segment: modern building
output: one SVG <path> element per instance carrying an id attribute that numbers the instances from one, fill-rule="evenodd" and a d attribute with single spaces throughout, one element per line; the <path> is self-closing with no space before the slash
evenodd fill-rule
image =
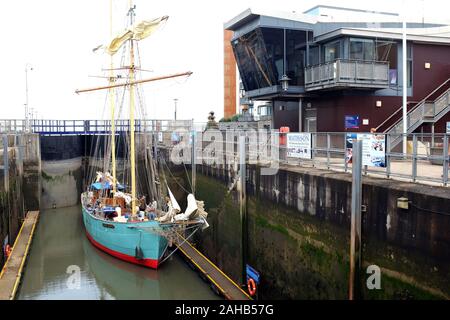
<path id="1" fill-rule="evenodd" d="M 403 129 L 401 120 L 402 112 L 403 73 L 402 60 L 402 23 L 397 13 L 375 12 L 326 6 L 318 6 L 301 14 L 293 13 L 258 12 L 248 9 L 225 24 L 225 29 L 234 32 L 230 40 L 245 92 L 246 98 L 256 101 L 270 101 L 273 128 L 290 127 L 290 131 L 325 132 L 360 131 L 366 132 L 375 129 L 379 132 L 401 133 Z M 449 106 L 450 70 L 450 27 L 443 24 L 418 22 L 407 22 L 407 83 L 409 119 L 409 132 L 445 132 L 445 123 L 450 120 Z"/>

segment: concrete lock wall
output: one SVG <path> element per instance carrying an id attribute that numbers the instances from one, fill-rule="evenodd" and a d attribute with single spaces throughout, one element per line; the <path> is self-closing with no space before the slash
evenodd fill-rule
<path id="1" fill-rule="evenodd" d="M 351 208 L 351 175 L 297 167 L 293 169 L 282 168 L 275 176 L 261 176 L 259 166 L 249 166 L 247 187 L 248 201 L 248 263 L 262 273 L 262 281 L 259 287 L 259 297 L 267 299 L 348 299 L 350 222 Z M 363 190 L 362 253 L 363 262 L 358 284 L 359 299 L 429 299 L 450 298 L 450 280 L 448 276 L 450 269 L 450 217 L 422 210 L 420 208 L 443 212 L 450 208 L 450 197 L 448 189 L 381 179 L 365 178 Z M 196 238 L 199 249 L 236 281 L 241 281 L 241 228 L 238 191 L 229 189 L 234 175 L 233 171 L 222 166 L 215 168 L 197 165 L 196 197 L 205 201 L 210 228 Z M 370 290 L 366 282 L 373 280 L 367 272 L 369 266 L 377 266 L 381 272 L 381 289 Z M 400 196 L 408 198 L 415 205 L 408 210 L 397 209 L 397 200 Z M 183 167 L 172 166 L 174 178 L 186 177 Z"/>
<path id="2" fill-rule="evenodd" d="M 26 212 L 29 210 L 39 210 L 40 186 L 39 187 L 40 176 L 39 135 L 30 134 L 24 134 L 22 135 L 7 135 L 8 149 L 4 149 L 3 140 L 0 143 L 0 162 L 2 166 L 0 170 L 0 238 L 1 244 L 0 267 L 4 265 L 5 259 L 3 249 L 4 244 L 13 245 Z M 5 159 L 7 159 L 7 165 L 5 169 Z M 3 157 L 6 151 L 8 157 Z"/>

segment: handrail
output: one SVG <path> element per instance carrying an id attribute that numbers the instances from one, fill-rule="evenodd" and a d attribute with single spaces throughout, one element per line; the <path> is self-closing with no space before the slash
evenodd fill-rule
<path id="1" fill-rule="evenodd" d="M 449 78 L 438 87 L 423 99 L 417 103 L 415 107 L 408 111 L 408 113 L 412 112 L 419 107 L 420 104 L 426 103 L 426 102 L 430 96 L 431 97 L 434 94 L 444 86 L 450 81 L 450 78 Z M 385 124 L 396 114 L 403 109 L 403 106 L 402 106 L 398 109 L 389 117 L 382 123 L 377 127 L 376 126 L 376 131 L 377 131 Z M 386 132 L 390 130 L 396 125 L 398 121 L 397 122 L 389 127 L 386 131 Z M 435 101 L 440 98 L 438 98 L 433 101 Z M 407 102 L 410 103 L 412 102 Z"/>
<path id="2" fill-rule="evenodd" d="M 42 133 L 72 133 L 95 132 L 101 132 L 109 130 L 111 124 L 111 120 L 71 120 L 49 119 L 34 119 L 29 122 L 29 128 L 31 132 Z M 164 131 L 169 127 L 174 128 L 183 128 L 187 129 L 205 125 L 205 123 L 195 122 L 191 119 L 182 120 L 164 119 L 135 119 L 136 127 L 143 131 L 151 131 L 159 127 Z M 9 132 L 25 132 L 27 129 L 25 120 L 19 119 L 0 119 L 0 133 Z M 116 119 L 115 121 L 118 129 L 122 131 L 126 131 L 130 124 L 128 119 Z"/>
<path id="3" fill-rule="evenodd" d="M 337 59 L 330 61 L 317 64 L 308 66 L 305 67 L 305 70 L 314 68 L 318 67 L 335 63 L 339 61 L 346 62 L 357 62 L 371 64 L 375 63 L 382 64 L 389 64 L 389 62 L 387 61 L 369 60 L 349 59 L 337 58 Z"/>

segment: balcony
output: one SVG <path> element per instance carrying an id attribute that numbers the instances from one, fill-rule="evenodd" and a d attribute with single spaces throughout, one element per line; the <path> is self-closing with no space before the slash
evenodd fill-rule
<path id="1" fill-rule="evenodd" d="M 339 59 L 334 61 L 318 65 L 305 68 L 305 91 L 311 91 L 322 90 L 355 88 L 364 89 L 384 89 L 389 88 L 389 62 L 368 61 L 348 60 Z"/>

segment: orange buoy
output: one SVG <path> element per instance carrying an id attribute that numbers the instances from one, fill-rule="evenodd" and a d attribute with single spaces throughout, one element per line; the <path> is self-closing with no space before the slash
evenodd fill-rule
<path id="1" fill-rule="evenodd" d="M 256 289 L 257 289 L 255 281 L 251 278 L 249 278 L 247 282 L 248 291 L 251 296 L 254 296 L 256 293 Z"/>

